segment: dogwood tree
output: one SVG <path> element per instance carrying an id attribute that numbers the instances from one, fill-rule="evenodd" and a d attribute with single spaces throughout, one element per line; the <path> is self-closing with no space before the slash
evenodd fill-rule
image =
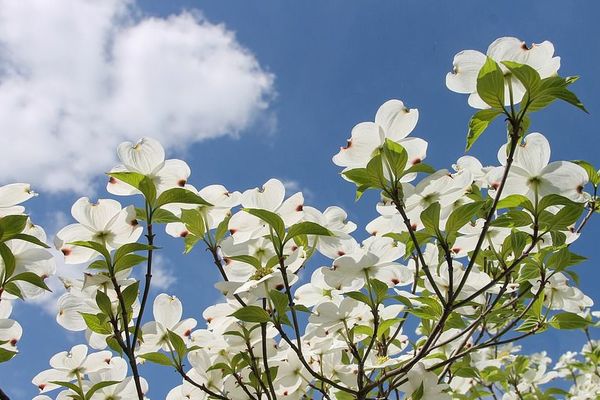
<path id="1" fill-rule="evenodd" d="M 79 279 L 63 279 L 66 291 L 58 301 L 57 322 L 67 330 L 85 332 L 85 342 L 51 357 L 50 368 L 37 374 L 32 381 L 42 393 L 35 399 L 145 399 L 153 385 L 140 374 L 139 364 L 153 363 L 178 372 L 182 382 L 168 393 L 167 400 L 201 399 L 360 399 L 595 399 L 600 391 L 600 345 L 589 332 L 599 325 L 592 299 L 579 290 L 573 267 L 585 259 L 570 250 L 593 214 L 599 212 L 600 171 L 587 161 L 551 161 L 550 140 L 530 127 L 530 115 L 562 100 L 586 111 L 570 87 L 578 78 L 559 76 L 560 60 L 550 42 L 528 46 L 517 38 L 500 38 L 491 44 L 486 54 L 468 49 L 457 54 L 445 81 L 450 90 L 469 95 L 468 103 L 477 110 L 469 122 L 466 147 L 468 151 L 494 120 L 501 120 L 490 133 L 507 138 L 498 152 L 498 165 L 485 166 L 472 155 L 461 156 L 451 168 L 436 170 L 424 162 L 429 143 L 412 135 L 420 114 L 399 100 L 389 100 L 378 108 L 373 120 L 356 124 L 347 143 L 333 158 L 344 179 L 355 185 L 357 201 L 367 189 L 379 192 L 378 216 L 365 227 L 370 236 L 360 242 L 346 212 L 336 205 L 321 211 L 305 204 L 302 193 L 287 194 L 283 184 L 275 179 L 239 193 L 217 184 L 198 189 L 189 182 L 190 169 L 184 161 L 166 158 L 161 144 L 149 137 L 117 147 L 121 164 L 110 170 L 107 190 L 128 206 L 113 199 L 78 199 L 71 209 L 74 222 L 57 232 L 55 244 L 68 264 L 87 264 L 87 272 Z M 44 279 L 55 271 L 42 229 L 32 224 L 19 204 L 34 195 L 26 184 L 14 184 L 0 187 L 0 362 L 17 355 L 16 346 L 22 332 L 18 323 L 10 319 L 11 301 L 38 296 L 45 288 Z M 175 293 L 149 297 L 158 228 L 180 241 L 188 257 L 209 257 L 223 279 L 215 284 L 225 301 L 210 306 L 200 315 L 187 315 Z M 579 353 L 567 352 L 555 363 L 544 353 L 523 353 L 518 341 L 549 329 L 579 330 L 588 340 Z M 144 279 L 136 280 L 133 269 L 144 269 Z"/>

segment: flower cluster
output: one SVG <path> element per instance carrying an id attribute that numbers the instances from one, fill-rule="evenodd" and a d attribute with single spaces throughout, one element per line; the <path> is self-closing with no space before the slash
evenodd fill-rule
<path id="1" fill-rule="evenodd" d="M 55 273 L 55 265 L 53 256 L 46 248 L 46 236 L 44 231 L 41 227 L 34 225 L 25 213 L 25 208 L 21 204 L 37 195 L 28 184 L 20 183 L 14 183 L 0 187 L 0 358 L 0 362 L 8 361 L 18 353 L 17 344 L 23 333 L 21 325 L 10 317 L 13 309 L 12 302 L 17 299 L 32 299 L 39 296 L 48 290 L 44 280 Z"/>
<path id="2" fill-rule="evenodd" d="M 419 110 L 407 108 L 402 100 L 388 100 L 377 111 L 373 120 L 355 125 L 347 142 L 333 158 L 346 180 L 355 184 L 358 200 L 366 190 L 378 191 L 377 217 L 366 225 L 367 238 L 360 238 L 346 212 L 335 205 L 322 210 L 306 205 L 302 193 L 289 193 L 276 178 L 240 193 L 215 184 L 198 189 L 189 183 L 190 170 L 185 161 L 166 159 L 162 145 L 149 137 L 117 147 L 121 164 L 109 172 L 108 192 L 120 196 L 133 196 L 135 204 L 124 207 L 116 200 L 79 198 L 71 208 L 76 222 L 58 231 L 55 244 L 69 263 L 86 263 L 88 268 L 82 279 L 63 280 L 67 291 L 59 300 L 58 323 L 66 329 L 85 332 L 87 343 L 52 358 L 50 368 L 32 380 L 44 393 L 62 387 L 58 398 L 93 399 L 144 399 L 149 387 L 137 368 L 142 362 L 172 367 L 181 377 L 181 383 L 169 392 L 167 400 L 206 399 L 372 399 L 403 398 L 433 400 L 491 398 L 515 399 L 552 398 L 560 391 L 549 384 L 556 379 L 574 379 L 568 398 L 591 398 L 598 387 L 598 346 L 591 339 L 579 357 L 567 353 L 553 370 L 545 353 L 523 356 L 514 342 L 550 329 L 589 330 L 598 324 L 592 299 L 579 290 L 571 268 L 585 259 L 569 247 L 579 238 L 591 216 L 599 210 L 599 171 L 586 161 L 551 161 L 550 143 L 543 134 L 529 131 L 529 115 L 560 99 L 585 109 L 568 87 L 575 79 L 558 77 L 559 62 L 549 41 L 529 47 L 513 37 L 495 40 L 486 54 L 467 50 L 456 55 L 453 70 L 447 77 L 448 88 L 469 95 L 469 104 L 480 109 L 470 121 L 466 148 L 470 148 L 499 115 L 506 121 L 506 143 L 498 150 L 498 164 L 485 166 L 473 156 L 463 156 L 449 169 L 437 170 L 425 163 L 428 142 L 409 135 L 417 129 Z M 184 318 L 183 306 L 176 296 L 165 294 L 149 299 L 158 225 L 169 235 L 183 242 L 185 253 L 208 254 L 223 279 L 215 285 L 225 300 L 204 310 L 202 327 L 195 318 Z M 135 278 L 134 269 L 146 269 L 143 282 Z M 88 345 L 100 352 L 87 355 Z M 151 303 L 153 318 L 147 321 Z"/>

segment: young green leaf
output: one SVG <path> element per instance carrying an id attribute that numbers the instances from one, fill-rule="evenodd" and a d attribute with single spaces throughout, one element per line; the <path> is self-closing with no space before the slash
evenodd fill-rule
<path id="1" fill-rule="evenodd" d="M 268 313 L 263 308 L 256 306 L 251 305 L 240 308 L 230 315 L 244 322 L 261 323 L 265 323 L 270 321 L 270 317 Z"/>
<path id="2" fill-rule="evenodd" d="M 284 222 L 281 217 L 277 214 L 268 210 L 248 208 L 245 208 L 242 210 L 266 222 L 273 230 L 280 239 L 283 239 L 285 235 L 285 226 Z"/>
<path id="3" fill-rule="evenodd" d="M 468 128 L 467 141 L 465 151 L 469 151 L 472 146 L 481 135 L 488 127 L 495 118 L 503 112 L 497 109 L 485 109 L 477 112 L 472 116 L 469 122 Z"/>
<path id="4" fill-rule="evenodd" d="M 206 206 L 210 206 L 212 205 L 197 194 L 189 190 L 182 188 L 173 188 L 163 192 L 156 201 L 156 206 L 157 208 L 167 204 L 175 203 L 190 204 L 194 204 Z"/>
<path id="5" fill-rule="evenodd" d="M 477 80 L 477 92 L 483 101 L 493 108 L 496 108 L 502 110 L 504 106 L 504 95 L 505 91 L 504 80 L 504 74 L 496 62 L 492 58 L 488 57 L 479 72 Z"/>

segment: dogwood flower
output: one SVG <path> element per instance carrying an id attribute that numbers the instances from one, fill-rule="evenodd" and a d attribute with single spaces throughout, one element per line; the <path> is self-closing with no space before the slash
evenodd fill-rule
<path id="1" fill-rule="evenodd" d="M 1 186 L 0 187 L 0 217 L 11 215 L 21 214 L 24 212 L 25 208 L 19 204 L 37 195 L 31 188 L 29 184 L 23 183 L 15 183 Z"/>
<path id="2" fill-rule="evenodd" d="M 94 241 L 106 246 L 110 250 L 115 249 L 125 244 L 135 242 L 141 235 L 143 230 L 136 220 L 135 208 L 131 205 L 123 209 L 118 201 L 107 199 L 100 199 L 94 204 L 86 197 L 82 197 L 75 202 L 71 209 L 72 215 L 78 223 L 72 224 L 63 228 L 56 234 L 55 245 L 64 255 L 66 264 L 77 264 L 87 262 L 97 257 L 98 253 L 91 249 L 71 244 L 76 241 Z"/>
<path id="3" fill-rule="evenodd" d="M 414 396 L 416 392 L 420 393 L 420 398 L 430 400 L 451 400 L 450 396 L 444 392 L 447 389 L 448 385 L 444 384 L 438 384 L 438 376 L 435 374 L 426 370 L 423 363 L 419 362 L 407 373 L 408 381 L 399 387 L 399 389 L 406 393 Z"/>
<path id="4" fill-rule="evenodd" d="M 186 340 L 190 337 L 192 330 L 197 324 L 196 320 L 191 318 L 181 320 L 183 311 L 181 301 L 176 297 L 162 293 L 155 298 L 153 306 L 153 313 L 155 321 L 147 322 L 142 328 L 144 341 L 140 347 L 139 353 L 142 354 L 156 351 L 161 348 L 166 351 L 169 351 L 168 338 L 168 331 L 172 331 L 181 337 Z"/>
<path id="5" fill-rule="evenodd" d="M 580 314 L 595 304 L 591 298 L 587 296 L 579 289 L 568 284 L 568 278 L 562 273 L 558 272 L 551 275 L 544 287 L 544 302 L 545 306 L 555 310 L 563 310 L 569 312 Z M 540 287 L 540 283 L 538 279 L 537 281 L 531 281 L 532 285 L 531 289 L 532 293 L 537 293 Z"/>
<path id="6" fill-rule="evenodd" d="M 589 198 L 583 189 L 588 180 L 588 175 L 582 167 L 571 162 L 561 161 L 549 162 L 551 152 L 548 140 L 540 133 L 531 133 L 526 136 L 516 150 L 514 156 L 514 161 L 509 173 L 502 195 L 502 199 L 513 194 L 518 194 L 526 196 L 534 201 L 550 194 L 558 194 L 577 202 L 584 202 Z M 492 182 L 491 187 L 497 188 L 505 167 L 498 167 L 490 171 L 489 178 Z M 502 165 L 506 165 L 507 144 L 504 144 L 498 152 L 498 159 Z"/>
<path id="7" fill-rule="evenodd" d="M 9 318 L 12 312 L 12 303 L 8 300 L 4 299 L 0 301 L 0 349 L 7 350 L 13 352 L 17 352 L 17 343 L 21 338 L 23 331 L 21 325 L 16 321 Z"/>
<path id="8" fill-rule="evenodd" d="M 183 160 L 173 159 L 165 160 L 165 152 L 161 144 L 153 138 L 142 138 L 136 143 L 128 142 L 124 142 L 119 145 L 117 150 L 118 156 L 122 164 L 118 165 L 111 170 L 111 172 L 135 172 L 149 177 L 155 185 L 159 195 L 166 190 L 177 187 L 184 187 L 191 173 L 189 166 Z M 107 191 L 113 194 L 125 196 L 129 195 L 140 194 L 138 190 L 131 186 L 111 176 L 107 185 Z"/>
<path id="9" fill-rule="evenodd" d="M 42 393 L 56 389 L 60 386 L 50 382 L 54 381 L 60 381 L 69 382 L 77 379 L 81 379 L 86 375 L 107 368 L 107 359 L 110 363 L 113 354 L 109 351 L 104 351 L 88 354 L 88 349 L 86 345 L 76 345 L 69 351 L 63 351 L 53 356 L 50 360 L 50 365 L 52 368 L 41 372 L 33 378 L 32 383 L 38 387 Z"/>
<path id="10" fill-rule="evenodd" d="M 525 42 L 513 37 L 504 37 L 495 40 L 488 48 L 486 55 L 478 51 L 472 50 L 464 50 L 455 55 L 453 63 L 453 70 L 446 75 L 446 86 L 452 91 L 469 95 L 468 104 L 475 108 L 484 109 L 490 107 L 480 97 L 477 93 L 477 77 L 488 56 L 496 62 L 508 77 L 505 82 L 505 99 L 506 105 L 510 105 L 510 99 L 508 85 L 512 85 L 513 98 L 515 103 L 520 103 L 526 90 L 519 80 L 510 78 L 507 68 L 500 63 L 504 61 L 510 61 L 528 65 L 537 71 L 542 79 L 555 75 L 560 67 L 560 58 L 554 56 L 554 47 L 551 42 L 545 41 L 540 44 L 533 44 L 530 48 Z"/>
<path id="11" fill-rule="evenodd" d="M 277 213 L 283 220 L 286 226 L 289 226 L 300 221 L 303 216 L 304 199 L 302 193 L 298 192 L 285 200 L 285 188 L 282 182 L 276 179 L 270 179 L 260 188 L 249 189 L 242 194 L 241 203 L 242 207 L 250 209 L 261 209 Z M 267 223 L 255 216 L 243 211 L 239 211 L 231 217 L 228 225 L 231 235 L 234 239 L 234 243 L 238 243 L 263 236 L 269 233 L 269 229 Z"/>
<path id="12" fill-rule="evenodd" d="M 231 215 L 231 209 L 240 204 L 241 194 L 238 192 L 229 192 L 223 185 L 210 185 L 198 191 L 193 185 L 186 185 L 185 189 L 197 194 L 211 204 L 211 206 L 204 206 L 198 208 L 204 220 L 207 230 L 215 229 L 227 216 Z M 189 233 L 185 224 L 180 222 L 173 222 L 167 224 L 165 229 L 168 234 L 174 237 L 186 237 Z M 196 205 L 172 203 L 161 207 L 171 212 L 180 217 L 183 209 L 193 209 L 198 207 Z"/>
<path id="13" fill-rule="evenodd" d="M 13 275 L 16 275 L 27 272 L 33 273 L 43 279 L 47 278 L 54 274 L 56 270 L 54 255 L 47 250 L 35 244 L 22 240 L 10 240 L 4 243 L 14 256 L 15 268 Z M 29 299 L 34 298 L 44 293 L 46 290 L 25 281 L 14 281 L 19 288 L 24 298 Z M 35 237 L 42 242 L 46 242 L 46 234 L 42 228 L 32 224 L 29 220 L 22 233 Z M 5 269 L 5 261 L 0 257 L 0 277 Z"/>
<path id="14" fill-rule="evenodd" d="M 343 166 L 346 170 L 366 167 L 376 151 L 384 144 L 386 138 L 398 143 L 404 147 L 408 155 L 408 164 L 413 165 L 419 163 L 425 158 L 427 149 L 427 142 L 419 138 L 406 138 L 416 126 L 419 114 L 417 109 L 408 109 L 401 100 L 390 100 L 381 105 L 376 114 L 374 122 L 361 122 L 352 129 L 351 136 L 347 143 L 333 158 L 334 165 Z M 406 182 L 415 178 L 414 173 L 403 178 Z"/>

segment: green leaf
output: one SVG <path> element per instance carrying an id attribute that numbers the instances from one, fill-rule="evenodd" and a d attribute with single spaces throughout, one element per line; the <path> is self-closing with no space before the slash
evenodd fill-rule
<path id="1" fill-rule="evenodd" d="M 338 390 L 335 394 L 336 400 L 355 400 L 355 397 L 351 394 L 347 392 L 339 391 Z"/>
<path id="2" fill-rule="evenodd" d="M 169 341 L 179 358 L 179 360 L 182 360 L 183 358 L 187 353 L 187 348 L 184 341 L 179 335 L 174 332 L 170 330 L 168 330 L 168 335 Z"/>
<path id="3" fill-rule="evenodd" d="M 384 175 L 383 169 L 382 158 L 381 154 L 378 154 L 371 159 L 367 165 L 366 169 L 373 187 L 380 189 L 385 189 L 387 180 Z"/>
<path id="4" fill-rule="evenodd" d="M 245 208 L 242 210 L 266 222 L 273 230 L 280 239 L 283 239 L 285 235 L 285 226 L 284 222 L 281 217 L 277 214 L 273 212 L 261 209 Z"/>
<path id="5" fill-rule="evenodd" d="M 184 254 L 186 254 L 190 253 L 195 246 L 201 239 L 201 238 L 192 234 L 189 234 L 185 236 L 184 241 L 185 248 L 184 249 Z"/>
<path id="6" fill-rule="evenodd" d="M 114 255 L 115 262 L 117 262 L 123 257 L 128 254 L 135 252 L 142 251 L 147 251 L 152 249 L 156 249 L 156 247 L 145 244 L 135 242 L 133 243 L 129 243 L 122 246 L 117 249 Z"/>
<path id="7" fill-rule="evenodd" d="M 436 171 L 434 168 L 427 164 L 421 162 L 413 165 L 404 172 L 404 176 L 412 173 L 422 173 L 431 174 L 435 172 Z"/>
<path id="8" fill-rule="evenodd" d="M 556 194 L 550 194 L 545 196 L 539 201 L 538 206 L 538 212 L 552 206 L 578 206 L 579 204 L 563 196 Z"/>
<path id="9" fill-rule="evenodd" d="M 25 272 L 17 274 L 10 279 L 11 282 L 19 281 L 23 281 L 31 284 L 35 286 L 43 289 L 47 291 L 51 291 L 42 278 L 36 274 L 32 272 Z"/>
<path id="10" fill-rule="evenodd" d="M 97 391 L 106 387 L 108 387 L 120 383 L 120 381 L 103 381 L 93 385 L 88 391 L 85 396 L 85 400 L 90 400 Z"/>
<path id="11" fill-rule="evenodd" d="M 97 242 L 91 241 L 73 241 L 75 242 L 67 243 L 74 246 L 78 246 L 88 248 L 94 250 L 102 255 L 107 261 L 109 264 L 111 259 L 110 254 L 106 248 L 106 247 L 101 244 Z"/>
<path id="12" fill-rule="evenodd" d="M 487 57 L 486 61 L 481 69 L 480 69 L 477 80 L 477 92 L 483 101 L 493 108 L 503 109 L 504 105 L 504 94 L 505 90 L 504 79 L 504 74 L 496 62 L 492 58 Z"/>
<path id="13" fill-rule="evenodd" d="M 12 240 L 22 240 L 39 246 L 45 248 L 50 248 L 50 246 L 49 246 L 36 237 L 31 235 L 21 233 L 13 236 Z"/>
<path id="14" fill-rule="evenodd" d="M 175 203 L 190 204 L 194 204 L 206 206 L 210 206 L 213 205 L 209 203 L 200 196 L 193 192 L 189 190 L 182 188 L 173 188 L 163 192 L 156 201 L 156 206 L 157 208 L 167 204 Z"/>
<path id="15" fill-rule="evenodd" d="M 17 353 L 17 352 L 10 351 L 0 347 L 0 363 L 6 362 L 12 359 Z"/>
<path id="16" fill-rule="evenodd" d="M 152 223 L 155 224 L 171 223 L 175 222 L 179 222 L 180 220 L 176 215 L 169 211 L 165 209 L 161 208 L 157 209 L 156 208 L 152 214 Z"/>
<path id="17" fill-rule="evenodd" d="M 2 242 L 12 239 L 17 235 L 22 233 L 25 228 L 27 223 L 28 217 L 27 215 L 8 215 L 0 218 L 0 238 Z"/>
<path id="18" fill-rule="evenodd" d="M 360 186 L 364 185 L 367 186 L 371 186 L 372 182 L 371 183 L 371 178 L 366 168 L 358 168 L 342 172 L 342 173 L 346 178 Z"/>
<path id="19" fill-rule="evenodd" d="M 370 279 L 370 283 L 371 287 L 373 290 L 375 297 L 377 303 L 380 303 L 386 298 L 389 287 L 385 283 L 376 279 Z"/>
<path id="20" fill-rule="evenodd" d="M 73 383 L 65 381 L 51 381 L 48 383 L 50 383 L 67 388 L 78 394 L 82 400 L 85 398 L 81 388 Z"/>
<path id="21" fill-rule="evenodd" d="M 334 234 L 330 231 L 324 227 L 316 223 L 308 221 L 304 221 L 293 225 L 288 229 L 288 232 L 284 242 L 288 241 L 299 235 L 307 235 L 330 236 L 334 236 Z"/>
<path id="22" fill-rule="evenodd" d="M 150 352 L 152 353 L 147 353 L 139 355 L 140 358 L 144 359 L 153 363 L 165 366 L 173 366 L 173 362 L 166 354 L 158 352 Z"/>
<path id="23" fill-rule="evenodd" d="M 386 320 L 385 320 L 380 323 L 378 328 L 377 337 L 380 338 L 394 325 L 402 321 L 404 319 L 402 318 L 394 318 Z"/>
<path id="24" fill-rule="evenodd" d="M 372 306 L 370 298 L 365 294 L 359 291 L 352 291 L 350 292 L 344 293 L 344 295 L 353 299 L 357 301 L 361 302 L 370 306 Z"/>
<path id="25" fill-rule="evenodd" d="M 147 260 L 147 258 L 143 256 L 136 254 L 128 254 L 118 259 L 115 263 L 114 268 L 115 273 L 131 268 Z"/>
<path id="26" fill-rule="evenodd" d="M 482 206 L 484 202 L 474 202 L 462 205 L 456 208 L 450 215 L 447 220 L 445 225 L 445 229 L 446 233 L 455 232 L 471 221 L 471 220 L 477 213 Z"/>
<path id="27" fill-rule="evenodd" d="M 141 192 L 149 203 L 153 204 L 156 198 L 156 188 L 153 181 L 148 177 L 142 174 L 135 172 L 109 172 L 108 175 L 117 179 L 133 187 Z"/>
<path id="28" fill-rule="evenodd" d="M 529 211 L 533 213 L 534 209 L 533 205 L 527 197 L 522 195 L 514 194 L 515 195 L 510 195 L 502 199 L 498 202 L 497 209 L 513 208 L 522 207 Z"/>
<path id="29" fill-rule="evenodd" d="M 421 382 L 420 386 L 413 392 L 411 396 L 411 400 L 425 400 L 427 399 L 423 399 L 424 393 L 424 384 L 425 383 Z"/>
<path id="30" fill-rule="evenodd" d="M 554 315 L 550 320 L 549 324 L 553 327 L 557 329 L 571 330 L 572 329 L 582 329 L 592 324 L 590 321 L 574 313 L 565 312 Z"/>
<path id="31" fill-rule="evenodd" d="M 135 282 L 126 287 L 122 292 L 123 300 L 127 309 L 130 309 L 135 302 L 137 298 L 139 291 L 139 281 L 135 281 Z"/>
<path id="32" fill-rule="evenodd" d="M 113 314 L 112 309 L 112 304 L 110 299 L 107 294 L 100 290 L 98 290 L 95 297 L 96 303 L 101 311 L 105 314 L 110 316 Z"/>
<path id="33" fill-rule="evenodd" d="M 19 287 L 13 282 L 9 282 L 4 285 L 4 291 L 8 293 L 18 297 L 18 298 L 23 299 L 23 296 L 21 291 Z"/>
<path id="34" fill-rule="evenodd" d="M 15 258 L 13 254 L 9 248 L 5 243 L 0 243 L 0 255 L 4 263 L 4 276 L 0 276 L 1 280 L 0 279 L 0 284 L 7 280 L 11 277 L 14 272 L 16 267 L 16 263 Z"/>
<path id="35" fill-rule="evenodd" d="M 262 265 L 260 261 L 255 257 L 248 255 L 239 255 L 237 256 L 227 256 L 227 258 L 233 260 L 237 261 L 251 265 L 255 268 L 258 269 L 262 268 Z"/>
<path id="36" fill-rule="evenodd" d="M 224 220 L 219 223 L 215 232 L 215 240 L 217 243 L 221 241 L 225 236 L 228 231 L 228 224 L 231 217 L 231 215 L 227 215 L 227 216 Z"/>
<path id="37" fill-rule="evenodd" d="M 203 237 L 206 232 L 206 227 L 202 213 L 199 209 L 184 209 L 181 213 L 181 222 L 185 224 L 187 230 L 197 237 Z"/>
<path id="38" fill-rule="evenodd" d="M 436 236 L 440 236 L 439 226 L 440 214 L 441 207 L 439 202 L 434 202 L 421 213 L 420 217 L 426 231 L 432 235 Z"/>
<path id="39" fill-rule="evenodd" d="M 540 215 L 540 226 L 547 230 L 554 230 L 552 229 L 565 230 L 571 226 L 578 220 L 584 210 L 583 205 L 577 204 L 563 206 L 564 207 L 554 215 L 547 215 L 542 219 Z"/>
<path id="40" fill-rule="evenodd" d="M 533 220 L 530 214 L 524 211 L 520 210 L 511 210 L 503 214 L 502 214 L 492 221 L 490 225 L 498 227 L 519 227 L 528 226 L 532 224 Z"/>
<path id="41" fill-rule="evenodd" d="M 404 147 L 388 138 L 386 138 L 383 147 L 383 153 L 392 173 L 395 178 L 399 178 L 403 176 L 404 170 L 407 164 L 408 160 L 408 155 Z"/>
<path id="42" fill-rule="evenodd" d="M 288 308 L 288 299 L 287 295 L 279 291 L 275 290 L 270 290 L 269 295 L 275 309 L 280 316 L 285 314 Z"/>
<path id="43" fill-rule="evenodd" d="M 88 328 L 92 331 L 103 335 L 107 335 L 112 334 L 112 329 L 110 323 L 103 318 L 100 318 L 98 315 L 86 313 L 82 313 L 78 313 L 82 316 Z M 99 315 L 102 316 L 102 314 Z"/>
<path id="44" fill-rule="evenodd" d="M 502 64 L 508 68 L 513 76 L 517 78 L 523 85 L 526 89 L 531 92 L 535 92 L 541 83 L 541 79 L 539 73 L 533 68 L 528 65 L 515 62 L 511 61 L 502 61 Z"/>
<path id="45" fill-rule="evenodd" d="M 244 322 L 261 323 L 265 323 L 270 321 L 270 316 L 265 310 L 260 307 L 251 305 L 240 308 L 230 315 Z"/>
<path id="46" fill-rule="evenodd" d="M 531 100 L 527 110 L 530 112 L 538 111 L 546 107 L 556 100 L 559 99 L 567 102 L 573 105 L 587 113 L 587 111 L 576 95 L 566 88 L 578 79 L 577 77 L 569 77 L 565 78 L 557 76 L 552 76 L 542 80 L 538 87 L 531 95 Z"/>
<path id="47" fill-rule="evenodd" d="M 586 260 L 586 257 L 581 256 L 574 253 L 570 251 L 568 247 L 563 247 L 555 252 L 551 254 L 548 258 L 546 262 L 546 266 L 555 270 L 561 271 L 570 266 L 578 264 Z"/>
<path id="48" fill-rule="evenodd" d="M 486 109 L 476 112 L 471 118 L 468 127 L 467 142 L 466 146 L 465 151 L 469 151 L 472 146 L 480 136 L 488 127 L 493 120 L 499 115 L 502 114 L 502 111 L 497 109 Z"/>

